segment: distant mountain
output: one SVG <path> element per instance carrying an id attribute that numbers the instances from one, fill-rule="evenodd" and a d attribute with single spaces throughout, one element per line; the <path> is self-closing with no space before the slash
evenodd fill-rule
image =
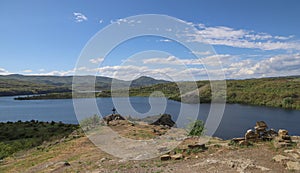
<path id="1" fill-rule="evenodd" d="M 132 87 L 146 86 L 155 85 L 153 84 L 158 84 L 169 83 L 170 81 L 163 80 L 159 80 L 146 76 L 142 76 L 132 81 L 131 86 Z"/>
<path id="2" fill-rule="evenodd" d="M 39 94 L 55 92 L 71 92 L 72 88 L 73 80 L 73 76 L 35 76 L 25 75 L 14 74 L 10 75 L 0 75 L 0 96 L 18 95 Z M 149 77 L 143 76 L 136 79 L 132 81 L 127 81 L 100 76 L 96 76 L 95 90 L 110 90 L 111 88 L 112 81 L 117 84 L 118 88 L 121 88 L 129 85 L 132 87 L 136 87 L 147 86 L 151 85 L 156 84 L 168 83 L 170 81 L 159 80 Z M 78 84 L 83 88 L 87 86 L 87 82 L 89 78 L 94 78 L 94 76 L 77 76 Z"/>

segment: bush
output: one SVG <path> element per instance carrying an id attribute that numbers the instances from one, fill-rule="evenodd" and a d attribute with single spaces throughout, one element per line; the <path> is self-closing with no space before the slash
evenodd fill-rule
<path id="1" fill-rule="evenodd" d="M 203 135 L 205 129 L 204 122 L 201 120 L 197 120 L 194 122 L 190 123 L 189 127 L 188 128 L 190 129 L 189 136 L 199 136 Z"/>
<path id="2" fill-rule="evenodd" d="M 92 116 L 84 119 L 80 121 L 80 126 L 83 127 L 94 127 L 100 124 L 100 118 L 99 116 L 95 114 L 95 115 Z"/>

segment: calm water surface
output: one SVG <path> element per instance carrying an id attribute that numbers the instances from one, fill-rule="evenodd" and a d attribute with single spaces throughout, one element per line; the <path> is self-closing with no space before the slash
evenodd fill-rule
<path id="1" fill-rule="evenodd" d="M 234 104 L 227 104 L 222 119 L 218 128 L 214 135 L 225 139 L 242 136 L 246 130 L 253 127 L 256 121 L 263 120 L 271 127 L 277 130 L 281 128 L 288 129 L 291 135 L 300 135 L 300 111 L 294 110 L 288 110 L 277 108 L 263 107 Z M 16 121 L 20 120 L 24 121 L 28 120 L 51 121 L 61 121 L 67 123 L 78 123 L 73 106 L 73 101 L 70 99 L 44 100 L 14 100 L 13 97 L 0 97 L 0 121 L 4 122 L 9 121 Z M 132 106 L 139 114 L 135 114 L 132 112 L 123 111 L 122 115 L 131 115 L 136 117 L 141 115 L 146 116 L 154 113 L 146 114 L 151 108 L 147 97 L 132 97 L 130 100 Z M 82 114 L 86 117 L 94 114 L 109 115 L 113 106 L 112 98 L 97 98 L 96 101 L 100 112 L 95 112 L 87 106 L 82 110 Z M 165 112 L 161 112 L 157 110 L 156 114 L 164 113 L 168 113 L 172 115 L 175 120 L 178 116 L 181 103 L 170 100 L 167 100 L 167 103 Z M 199 119 L 206 120 L 210 108 L 210 104 L 201 104 L 199 114 Z M 186 105 L 190 107 L 185 113 L 188 115 L 190 111 L 197 109 L 197 105 Z M 90 99 L 80 99 L 81 103 L 85 103 Z M 122 102 L 122 98 L 118 101 Z M 127 110 L 125 106 L 123 110 Z"/>

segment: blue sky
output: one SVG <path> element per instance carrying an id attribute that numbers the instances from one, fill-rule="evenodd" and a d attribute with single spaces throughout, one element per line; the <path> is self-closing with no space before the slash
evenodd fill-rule
<path id="1" fill-rule="evenodd" d="M 226 78 L 245 78 L 290 75 L 300 75 L 300 23 L 299 19 L 300 13 L 300 1 L 295 0 L 283 1 L 267 1 L 256 0 L 246 1 L 232 0 L 188 1 L 180 0 L 176 1 L 172 0 L 123 0 L 100 1 L 68 0 L 63 1 L 49 0 L 29 0 L 25 1 L 3 0 L 0 3 L 0 14 L 1 18 L 0 29 L 0 56 L 1 60 L 0 69 L 0 74 L 9 74 L 13 73 L 26 74 L 57 75 L 72 75 L 80 53 L 88 41 L 100 30 L 114 22 L 133 15 L 150 14 L 162 14 L 174 17 L 188 22 L 198 29 L 197 35 L 193 35 L 192 41 L 199 41 L 199 37 L 204 38 L 207 44 L 212 45 L 223 65 Z M 111 53 L 110 57 L 99 66 L 97 74 L 112 77 L 116 70 L 122 69 L 128 72 L 128 68 L 120 68 L 125 59 L 141 51 L 163 48 L 163 51 L 170 51 L 173 55 L 162 55 L 162 62 L 173 61 L 172 57 L 188 59 L 187 55 L 172 42 L 164 41 L 160 38 L 144 38 L 132 43 L 128 42 Z M 202 79 L 204 73 L 200 66 L 198 71 L 195 67 L 191 67 L 197 79 Z M 139 69 L 135 69 L 131 66 L 131 73 L 144 73 Z M 96 64 L 101 62 L 91 57 Z M 194 64 L 186 64 L 190 67 Z M 185 63 L 190 61 L 182 61 Z"/>

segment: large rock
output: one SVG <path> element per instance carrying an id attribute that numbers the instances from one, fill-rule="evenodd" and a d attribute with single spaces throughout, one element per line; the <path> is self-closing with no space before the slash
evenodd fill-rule
<path id="1" fill-rule="evenodd" d="M 265 131 L 262 136 L 261 136 L 263 140 L 267 140 L 271 141 L 273 139 L 277 136 L 278 136 L 278 134 L 274 129 L 270 129 L 270 130 Z"/>
<path id="2" fill-rule="evenodd" d="M 284 129 L 279 129 L 278 134 L 279 137 L 283 139 L 284 137 L 288 136 L 288 131 Z"/>
<path id="3" fill-rule="evenodd" d="M 258 137 L 258 134 L 254 132 L 254 131 L 250 129 L 250 130 L 247 131 L 245 135 L 245 141 L 249 141 L 253 142 L 257 141 Z"/>
<path id="4" fill-rule="evenodd" d="M 260 121 L 256 122 L 255 130 L 259 131 L 262 132 L 260 131 L 265 131 L 268 127 L 266 123 L 263 121 Z"/>
<path id="5" fill-rule="evenodd" d="M 279 129 L 278 132 L 279 137 L 280 136 L 284 136 L 288 135 L 288 131 L 284 129 Z"/>
<path id="6" fill-rule="evenodd" d="M 175 124 L 176 123 L 172 120 L 171 115 L 167 114 L 163 114 L 158 120 L 150 124 L 153 125 L 161 125 L 171 127 L 173 127 Z"/>

